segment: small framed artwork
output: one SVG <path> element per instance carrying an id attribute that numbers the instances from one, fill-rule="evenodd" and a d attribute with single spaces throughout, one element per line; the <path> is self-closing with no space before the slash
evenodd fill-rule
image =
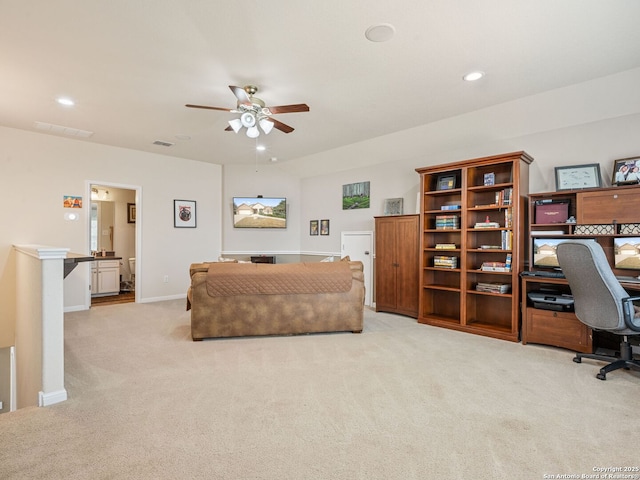
<path id="1" fill-rule="evenodd" d="M 450 190 L 456 188 L 456 175 L 446 174 L 444 175 L 438 175 L 437 180 L 436 190 Z"/>
<path id="2" fill-rule="evenodd" d="M 310 223 L 310 235 L 313 236 L 317 236 L 319 233 L 319 221 L 317 220 L 311 220 Z"/>
<path id="3" fill-rule="evenodd" d="M 495 184 L 495 173 L 491 172 L 489 173 L 485 173 L 483 179 L 483 184 L 486 186 L 491 186 Z"/>
<path id="4" fill-rule="evenodd" d="M 184 200 L 174 200 L 174 228 L 196 228 L 196 201 Z"/>
<path id="5" fill-rule="evenodd" d="M 614 162 L 612 181 L 612 185 L 616 185 L 635 184 L 640 183 L 640 157 L 633 157 L 616 160 Z"/>
<path id="6" fill-rule="evenodd" d="M 320 235 L 329 235 L 329 220 L 327 219 L 322 219 L 324 220 L 320 220 Z"/>
<path id="7" fill-rule="evenodd" d="M 127 223 L 135 223 L 136 221 L 136 204 L 134 203 L 127 203 Z"/>
<path id="8" fill-rule="evenodd" d="M 589 188 L 596 188 L 601 187 L 600 164 L 586 164 L 584 165 L 578 165 L 562 167 L 555 167 L 556 191 Z"/>
<path id="9" fill-rule="evenodd" d="M 384 216 L 393 215 L 403 215 L 403 198 L 393 198 L 391 199 L 384 199 Z"/>

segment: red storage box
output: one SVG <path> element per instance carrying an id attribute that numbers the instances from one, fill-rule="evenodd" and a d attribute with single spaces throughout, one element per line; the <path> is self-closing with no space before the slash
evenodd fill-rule
<path id="1" fill-rule="evenodd" d="M 569 202 L 542 202 L 540 203 L 536 203 L 535 208 L 535 224 L 565 223 L 568 218 L 569 206 Z"/>

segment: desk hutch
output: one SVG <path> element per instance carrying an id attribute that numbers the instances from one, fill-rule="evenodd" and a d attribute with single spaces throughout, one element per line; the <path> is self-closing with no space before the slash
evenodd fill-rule
<path id="1" fill-rule="evenodd" d="M 534 252 L 532 238 L 571 238 L 594 239 L 601 244 L 615 275 L 630 276 L 638 275 L 640 271 L 623 270 L 614 268 L 614 237 L 624 237 L 622 224 L 639 224 L 640 187 L 635 185 L 578 190 L 572 190 L 530 194 L 529 199 L 528 217 L 529 223 L 528 261 L 530 270 L 541 270 L 534 266 Z M 550 278 L 523 276 L 521 293 L 522 317 L 522 344 L 535 343 L 561 347 L 580 352 L 592 353 L 594 349 L 593 333 L 591 329 L 580 322 L 573 312 L 557 312 L 533 307 L 527 296 L 529 292 L 547 288 L 562 293 L 570 293 L 569 285 L 564 278 Z M 546 202 L 568 203 L 568 216 L 576 218 L 574 223 L 537 223 L 536 214 L 536 206 Z M 596 225 L 609 226 L 608 232 L 577 234 L 586 225 Z M 626 290 L 640 290 L 640 284 L 620 282 Z M 640 233 L 628 233 L 628 237 L 640 237 Z M 596 231 L 594 227 L 585 230 Z"/>

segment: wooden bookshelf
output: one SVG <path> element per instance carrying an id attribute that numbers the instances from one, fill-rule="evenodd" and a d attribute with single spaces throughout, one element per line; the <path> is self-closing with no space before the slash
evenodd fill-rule
<path id="1" fill-rule="evenodd" d="M 523 270 L 525 257 L 524 250 L 528 185 L 528 166 L 534 159 L 522 151 L 415 169 L 421 177 L 420 240 L 421 264 L 419 310 L 418 322 L 511 341 L 519 341 L 520 309 L 519 273 Z M 443 268 L 434 266 L 435 255 L 454 255 L 458 257 L 456 268 Z M 482 271 L 482 264 L 504 262 L 510 257 L 511 271 Z M 477 290 L 478 283 L 508 285 L 508 293 Z M 444 215 L 457 215 L 458 222 L 437 220 Z M 435 245 L 454 244 L 454 250 L 439 250 Z"/>

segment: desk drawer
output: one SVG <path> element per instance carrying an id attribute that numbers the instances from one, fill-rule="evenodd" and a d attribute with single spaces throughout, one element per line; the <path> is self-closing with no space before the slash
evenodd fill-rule
<path id="1" fill-rule="evenodd" d="M 577 352 L 592 353 L 592 333 L 590 328 L 580 322 L 573 313 L 544 310 L 528 308 L 526 317 L 524 322 L 522 339 L 523 344 L 530 343 L 535 343 L 566 348 Z"/>

